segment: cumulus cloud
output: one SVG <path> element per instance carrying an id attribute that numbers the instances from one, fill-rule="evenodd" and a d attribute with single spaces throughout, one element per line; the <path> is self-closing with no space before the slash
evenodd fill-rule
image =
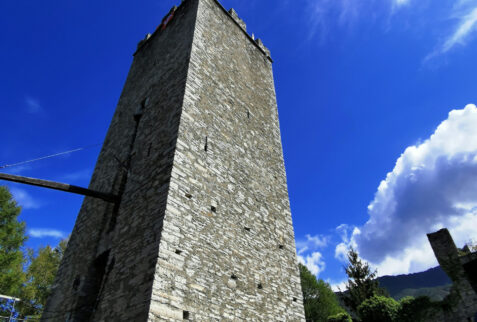
<path id="1" fill-rule="evenodd" d="M 37 209 L 41 207 L 41 202 L 40 202 L 34 198 L 26 191 L 22 189 L 14 187 L 13 186 L 10 190 L 14 198 L 20 206 L 24 209 Z"/>
<path id="2" fill-rule="evenodd" d="M 336 246 L 335 251 L 335 258 L 344 263 L 347 262 L 347 254 L 350 247 L 357 248 L 356 244 L 352 238 L 352 236 L 360 233 L 359 228 L 345 224 L 342 224 L 336 228 L 336 232 L 341 238 L 341 243 Z"/>
<path id="3" fill-rule="evenodd" d="M 307 234 L 304 239 L 298 239 L 296 242 L 298 257 L 299 262 L 306 266 L 310 271 L 312 273 L 317 276 L 324 270 L 326 266 L 321 252 L 315 251 L 317 250 L 325 248 L 328 246 L 330 240 L 329 236 L 317 235 L 314 236 Z"/>
<path id="4" fill-rule="evenodd" d="M 61 231 L 53 229 L 45 228 L 34 228 L 28 230 L 28 235 L 34 238 L 40 238 L 51 237 L 61 239 L 66 238 L 67 234 Z"/>
<path id="5" fill-rule="evenodd" d="M 353 243 L 357 246 L 361 256 L 375 265 L 378 269 L 380 275 L 416 272 L 437 264 L 425 234 L 438 230 L 443 227 L 447 227 L 453 235 L 458 245 L 477 236 L 477 162 L 477 106 L 468 104 L 464 109 L 451 111 L 447 119 L 439 125 L 431 137 L 420 144 L 408 147 L 398 159 L 394 168 L 380 184 L 373 200 L 368 207 L 369 220 L 360 229 L 354 229 L 351 236 L 336 248 L 335 253 L 337 257 L 341 256 L 344 246 Z"/>
<path id="6" fill-rule="evenodd" d="M 325 262 L 324 262 L 322 254 L 319 252 L 314 252 L 309 255 L 305 256 L 298 255 L 298 261 L 309 269 L 311 273 L 317 276 L 319 276 L 320 273 L 325 270 L 326 266 Z"/>

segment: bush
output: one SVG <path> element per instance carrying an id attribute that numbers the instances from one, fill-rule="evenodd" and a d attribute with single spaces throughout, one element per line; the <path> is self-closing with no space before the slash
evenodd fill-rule
<path id="1" fill-rule="evenodd" d="M 343 312 L 335 315 L 329 316 L 327 320 L 329 322 L 352 322 L 352 318 L 351 317 L 348 313 Z"/>
<path id="2" fill-rule="evenodd" d="M 429 297 L 425 296 L 421 296 L 416 298 L 410 297 L 406 297 L 400 300 L 400 308 L 397 317 L 397 321 L 402 322 L 412 322 L 425 321 L 434 315 L 439 313 L 440 309 L 440 302 L 432 302 Z"/>
<path id="3" fill-rule="evenodd" d="M 376 295 L 364 301 L 358 308 L 358 312 L 360 317 L 363 321 L 370 322 L 391 322 L 396 320 L 400 305 L 398 302 L 391 298 Z"/>

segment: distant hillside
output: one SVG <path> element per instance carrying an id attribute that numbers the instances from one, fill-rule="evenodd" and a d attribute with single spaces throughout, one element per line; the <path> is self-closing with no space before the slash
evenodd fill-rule
<path id="1" fill-rule="evenodd" d="M 432 288 L 405 289 L 396 294 L 393 298 L 399 300 L 404 297 L 409 296 L 415 297 L 422 296 L 428 296 L 432 300 L 436 301 L 440 301 L 444 299 L 450 292 L 452 284 L 448 284 L 448 285 L 432 287 Z"/>
<path id="2" fill-rule="evenodd" d="M 381 286 L 388 290 L 388 291 L 393 298 L 399 299 L 405 296 L 413 296 L 415 297 L 425 295 L 430 297 L 435 300 L 440 300 L 449 292 L 452 282 L 442 269 L 439 266 L 423 272 L 405 275 L 379 277 L 378 280 Z"/>

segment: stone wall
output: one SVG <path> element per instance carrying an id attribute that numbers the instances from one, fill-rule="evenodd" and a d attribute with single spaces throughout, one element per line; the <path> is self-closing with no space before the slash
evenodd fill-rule
<path id="1" fill-rule="evenodd" d="M 245 31 L 245 25 L 234 11 L 227 12 L 216 0 L 185 0 L 158 29 L 140 43 L 93 175 L 91 189 L 119 194 L 122 200 L 117 206 L 90 198 L 85 198 L 43 318 L 44 321 L 173 321 L 185 319 L 199 321 L 221 320 L 304 321 L 304 314 L 282 150 L 270 53 L 260 41 L 256 42 Z"/>
<path id="2" fill-rule="evenodd" d="M 449 321 L 474 321 L 474 317 L 477 312 L 477 294 L 472 287 L 471 282 L 471 276 L 467 273 L 464 265 L 471 261 L 466 259 L 475 256 L 471 254 L 462 257 L 448 230 L 444 229 L 439 231 L 428 235 L 428 238 L 437 259 L 440 265 L 453 282 L 453 285 L 450 294 L 443 300 L 449 304 L 449 309 L 442 312 L 442 320 Z"/>
<path id="3" fill-rule="evenodd" d="M 167 314 L 173 320 L 183 315 L 197 321 L 224 320 L 298 321 L 304 318 L 303 307 L 280 136 L 271 61 L 214 0 L 200 0 L 198 15 L 174 164 L 158 264 L 155 278 L 150 318 L 160 320 Z"/>
<path id="4" fill-rule="evenodd" d="M 115 113 L 109 129 L 90 184 L 91 189 L 122 194 L 122 200 L 118 206 L 87 197 L 80 211 L 55 283 L 53 295 L 49 298 L 43 321 L 86 321 L 90 319 L 96 321 L 143 321 L 147 320 L 164 215 L 177 136 L 183 101 L 197 9 L 197 1 L 186 1 L 178 8 L 173 19 L 164 30 L 157 30 L 136 53 Z M 104 259 L 99 256 L 109 250 L 104 270 Z"/>

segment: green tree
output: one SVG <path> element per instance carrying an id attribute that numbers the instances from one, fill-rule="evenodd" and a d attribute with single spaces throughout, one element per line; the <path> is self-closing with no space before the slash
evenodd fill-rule
<path id="1" fill-rule="evenodd" d="M 400 308 L 398 314 L 397 321 L 407 322 L 424 321 L 431 312 L 433 308 L 433 304 L 430 299 L 426 296 L 421 296 L 416 298 L 410 296 L 400 299 Z"/>
<path id="2" fill-rule="evenodd" d="M 17 204 L 13 198 L 7 187 L 0 186 L 0 294 L 12 296 L 18 296 L 20 292 L 20 288 L 24 280 L 23 265 L 25 261 L 23 255 L 22 248 L 27 238 L 25 234 L 25 223 L 18 220 L 21 209 Z"/>
<path id="3" fill-rule="evenodd" d="M 352 318 L 351 317 L 348 313 L 344 312 L 334 315 L 330 316 L 329 315 L 327 322 L 352 322 Z"/>
<path id="4" fill-rule="evenodd" d="M 345 312 L 343 308 L 341 308 L 335 295 L 328 284 L 321 280 L 317 280 L 315 276 L 303 265 L 299 263 L 301 282 L 305 311 L 307 321 L 312 321 L 316 322 L 327 321 L 329 316 Z"/>
<path id="5" fill-rule="evenodd" d="M 389 297 L 374 295 L 361 303 L 358 307 L 358 314 L 362 321 L 369 322 L 390 322 L 397 321 L 397 317 L 400 306 L 399 302 Z"/>
<path id="6" fill-rule="evenodd" d="M 348 259 L 348 264 L 345 268 L 345 271 L 348 277 L 348 280 L 346 285 L 347 291 L 341 294 L 345 305 L 353 312 L 357 313 L 358 306 L 366 300 L 376 295 L 387 295 L 386 291 L 379 287 L 379 283 L 376 278 L 377 274 L 377 271 L 372 271 L 368 263 L 360 259 L 357 251 L 352 248 L 350 248 L 347 255 Z"/>
<path id="7" fill-rule="evenodd" d="M 21 293 L 22 302 L 18 305 L 23 316 L 40 317 L 48 297 L 51 293 L 53 283 L 67 244 L 67 240 L 62 240 L 56 248 L 52 248 L 48 246 L 39 249 L 36 256 L 33 250 L 29 250 L 30 264 L 26 272 L 26 282 Z"/>

